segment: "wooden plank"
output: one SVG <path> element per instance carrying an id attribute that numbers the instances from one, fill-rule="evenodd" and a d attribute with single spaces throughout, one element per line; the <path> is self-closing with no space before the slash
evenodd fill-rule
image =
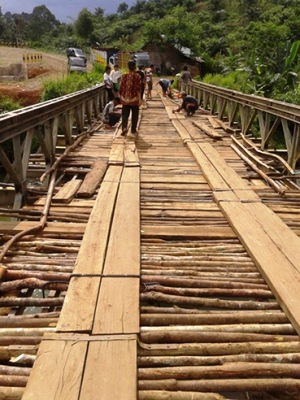
<path id="1" fill-rule="evenodd" d="M 138 275 L 140 271 L 140 169 L 135 167 L 125 167 L 121 179 L 111 230 L 105 263 L 104 274 L 134 274 Z"/>
<path id="2" fill-rule="evenodd" d="M 139 333 L 139 286 L 140 278 L 111 278 L 103 277 L 101 283 L 100 291 L 95 315 L 95 319 L 92 334 L 116 334 Z"/>
<path id="3" fill-rule="evenodd" d="M 95 310 L 101 277 L 73 277 L 70 282 L 67 293 L 56 329 L 59 332 L 91 332 L 92 330 Z"/>
<path id="4" fill-rule="evenodd" d="M 200 147 L 202 152 L 203 152 L 209 161 L 213 164 L 215 168 L 220 174 L 227 184 L 231 189 L 247 189 L 251 188 L 249 184 L 238 175 L 233 168 L 229 167 L 227 163 L 213 147 L 213 146 L 208 143 L 202 143 Z M 257 197 L 258 200 L 259 198 L 257 195 L 253 194 L 253 197 Z"/>
<path id="5" fill-rule="evenodd" d="M 164 174 L 165 175 L 157 174 L 143 174 L 141 177 L 141 183 L 157 182 L 164 183 L 178 183 L 176 184 L 185 183 L 196 183 L 203 182 L 203 176 L 199 174 L 187 174 L 183 175 Z"/>
<path id="6" fill-rule="evenodd" d="M 192 140 L 190 135 L 186 128 L 184 127 L 180 121 L 176 120 L 172 120 L 172 122 L 174 126 L 181 138 L 184 143 L 187 141 L 191 141 Z"/>
<path id="7" fill-rule="evenodd" d="M 251 207 L 257 208 L 258 203 L 245 204 L 237 202 L 221 202 L 220 207 L 240 240 L 247 250 L 251 258 L 255 263 L 257 267 L 271 289 L 277 300 L 287 315 L 298 334 L 300 334 L 300 309 L 299 305 L 300 299 L 300 274 L 286 257 L 278 246 L 274 242 L 272 238 L 275 235 L 269 231 L 270 226 L 264 226 L 263 221 L 259 222 L 255 219 L 249 209 Z"/>
<path id="8" fill-rule="evenodd" d="M 236 238 L 234 231 L 229 227 L 221 227 L 208 225 L 194 226 L 180 226 L 176 225 L 172 226 L 161 226 L 147 225 L 143 224 L 141 228 L 142 236 L 145 237 L 153 236 L 159 237 L 163 237 L 167 236 L 172 237 L 183 237 L 187 238 L 191 237 L 196 238 Z"/>
<path id="9" fill-rule="evenodd" d="M 217 132 L 213 129 L 204 123 L 198 122 L 194 122 L 195 127 L 196 126 L 203 132 L 209 136 L 215 139 L 219 139 L 223 138 L 223 135 Z"/>
<path id="10" fill-rule="evenodd" d="M 39 232 L 39 235 L 44 234 L 54 233 L 58 233 L 83 234 L 86 228 L 86 223 L 67 223 L 49 222 L 42 232 Z M 1 233 L 13 234 L 33 228 L 37 226 L 37 222 L 25 221 L 1 221 Z"/>
<path id="11" fill-rule="evenodd" d="M 221 127 L 217 122 L 215 119 L 215 117 L 211 116 L 207 116 L 207 118 L 210 123 L 214 129 L 221 129 Z"/>
<path id="12" fill-rule="evenodd" d="M 73 206 L 80 207 L 93 207 L 94 205 L 94 200 L 81 199 L 77 199 L 75 198 L 68 204 L 68 208 Z M 45 198 L 41 198 L 36 201 L 35 201 L 34 205 L 38 205 L 43 206 L 45 205 Z M 53 207 L 57 207 L 58 206 L 54 204 Z M 31 207 L 29 206 L 28 206 L 29 208 Z"/>
<path id="13" fill-rule="evenodd" d="M 251 204 L 248 208 L 254 218 L 261 224 L 263 229 L 267 232 L 271 239 L 283 253 L 287 259 L 291 262 L 296 270 L 300 273 L 300 238 L 271 210 L 263 204 Z"/>
<path id="14" fill-rule="evenodd" d="M 147 208 L 147 209 L 141 211 L 141 216 L 144 217 L 169 217 L 174 218 L 183 217 L 192 218 L 190 217 L 197 218 L 220 218 L 224 216 L 220 210 L 213 211 L 215 210 L 204 211 L 196 210 L 152 210 Z"/>
<path id="15" fill-rule="evenodd" d="M 90 343 L 87 357 L 85 371 L 83 378 L 82 387 L 79 400 L 121 400 L 135 400 L 137 397 L 137 375 L 136 371 L 137 345 L 135 340 L 116 340 L 114 341 L 103 341 Z"/>
<path id="16" fill-rule="evenodd" d="M 236 190 L 230 191 L 232 190 L 224 191 L 214 191 L 213 194 L 214 200 L 218 203 L 221 201 L 232 201 L 253 202 L 261 202 L 261 200 L 257 195 L 252 189 L 248 189 L 244 190 Z"/>
<path id="17" fill-rule="evenodd" d="M 237 197 L 233 191 L 229 190 L 225 191 L 214 191 L 213 193 L 213 197 L 217 204 L 219 204 L 220 201 L 239 201 L 238 197 Z"/>
<path id="18" fill-rule="evenodd" d="M 81 179 L 72 179 L 72 180 L 66 183 L 58 192 L 53 198 L 52 201 L 55 203 L 70 203 L 72 199 L 73 199 L 81 185 L 82 181 Z"/>
<path id="19" fill-rule="evenodd" d="M 192 183 L 188 183 L 184 182 L 180 183 L 161 183 L 154 182 L 150 183 L 142 183 L 141 186 L 142 189 L 153 189 L 165 191 L 170 189 L 175 190 L 184 190 L 193 191 L 210 190 L 209 186 L 206 182 L 196 183 L 198 184 Z M 181 178 L 184 179 L 184 176 Z"/>
<path id="20" fill-rule="evenodd" d="M 134 142 L 129 138 L 127 138 L 126 141 L 124 148 L 124 159 L 125 165 L 135 166 L 139 166 L 140 164 L 138 155 L 136 147 Z"/>
<path id="21" fill-rule="evenodd" d="M 116 140 L 116 141 L 113 142 L 111 146 L 111 150 L 109 158 L 109 165 L 113 164 L 120 165 L 118 164 L 123 164 L 124 160 L 124 154 L 123 156 L 124 151 L 124 147 L 123 143 Z"/>
<path id="22" fill-rule="evenodd" d="M 74 270 L 74 273 L 81 274 L 101 274 L 103 269 L 103 265 L 107 246 L 111 222 L 121 174 L 123 168 L 120 166 L 110 166 L 101 185 L 96 201 L 89 219 L 85 234 L 79 251 Z"/>
<path id="23" fill-rule="evenodd" d="M 58 399 L 62 400 L 77 399 L 80 391 L 81 379 L 82 373 L 84 366 L 87 349 L 87 342 L 79 341 L 43 340 L 40 345 L 36 360 L 33 367 L 25 392 L 22 398 L 24 400 L 53 400 Z"/>
<path id="24" fill-rule="evenodd" d="M 248 189 L 234 189 L 233 191 L 238 198 L 243 202 L 261 202 L 261 200 L 259 196 L 250 188 Z"/>
<path id="25" fill-rule="evenodd" d="M 203 174 L 208 182 L 209 186 L 214 190 L 228 190 L 229 188 L 227 184 L 220 174 L 207 158 L 203 152 L 202 152 L 197 143 L 189 142 L 188 141 L 187 146 L 193 155 Z"/>
<path id="26" fill-rule="evenodd" d="M 142 206 L 141 204 L 142 209 L 146 209 L 161 210 L 161 209 L 166 210 L 207 210 L 207 211 L 212 210 L 218 211 L 219 210 L 218 205 L 212 202 L 202 202 L 198 203 L 194 202 L 186 202 L 182 201 L 170 202 L 156 202 L 146 201 L 148 202 L 143 202 Z"/>

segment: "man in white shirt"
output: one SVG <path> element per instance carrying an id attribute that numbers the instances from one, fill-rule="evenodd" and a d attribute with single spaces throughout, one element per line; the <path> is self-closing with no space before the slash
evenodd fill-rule
<path id="1" fill-rule="evenodd" d="M 119 68 L 118 64 L 116 64 L 110 74 L 110 78 L 113 84 L 113 91 L 115 96 L 118 96 L 119 86 L 120 79 L 122 74 L 122 72 Z"/>
<path id="2" fill-rule="evenodd" d="M 120 120 L 121 116 L 121 115 L 116 108 L 120 103 L 120 98 L 116 96 L 113 100 L 106 104 L 106 105 L 102 113 L 102 120 L 105 124 L 106 129 L 114 129 L 114 125 Z"/>

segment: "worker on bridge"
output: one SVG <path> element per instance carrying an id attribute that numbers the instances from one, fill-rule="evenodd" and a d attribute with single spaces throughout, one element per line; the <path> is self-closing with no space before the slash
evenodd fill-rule
<path id="1" fill-rule="evenodd" d="M 121 118 L 121 115 L 120 110 L 116 109 L 117 106 L 120 105 L 120 97 L 114 97 L 114 99 L 108 103 L 106 105 L 103 111 L 102 116 L 102 120 L 105 124 L 105 128 L 108 129 L 114 129 L 114 125 L 118 123 Z"/>
<path id="2" fill-rule="evenodd" d="M 171 87 L 174 82 L 174 80 L 162 79 L 160 79 L 156 84 L 156 85 L 160 85 L 162 89 L 163 95 L 165 98 L 168 94 L 169 97 L 172 97 L 172 92 Z"/>
<path id="3" fill-rule="evenodd" d="M 186 95 L 188 94 L 186 92 L 182 92 L 181 91 L 180 96 L 183 100 L 181 105 L 176 109 L 172 111 L 173 113 L 178 112 L 183 109 L 186 111 L 186 115 L 189 116 L 190 116 L 196 113 L 194 112 L 200 107 L 196 98 L 190 95 Z"/>

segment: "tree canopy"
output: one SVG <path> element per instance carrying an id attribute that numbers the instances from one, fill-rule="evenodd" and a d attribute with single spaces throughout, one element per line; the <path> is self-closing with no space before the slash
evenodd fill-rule
<path id="1" fill-rule="evenodd" d="M 183 47 L 190 48 L 194 56 L 199 56 L 204 59 L 206 73 L 217 74 L 227 74 L 240 72 L 247 75 L 249 81 L 248 90 L 268 96 L 281 93 L 285 90 L 296 90 L 300 70 L 298 40 L 300 40 L 300 13 L 299 0 L 136 0 L 133 6 L 129 7 L 127 3 L 120 1 L 116 14 L 107 14 L 98 6 L 92 14 L 84 7 L 71 24 L 61 24 L 49 10 L 43 5 L 34 8 L 32 14 L 0 14 L 0 39 L 16 42 L 31 41 L 38 45 L 60 51 L 65 51 L 65 47 L 78 45 L 87 48 L 98 43 L 103 47 L 118 48 L 123 51 L 140 49 L 145 44 L 165 40 L 178 48 Z"/>

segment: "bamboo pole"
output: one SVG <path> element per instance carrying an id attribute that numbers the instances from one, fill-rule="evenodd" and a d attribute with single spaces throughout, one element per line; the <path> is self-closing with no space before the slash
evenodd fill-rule
<path id="1" fill-rule="evenodd" d="M 42 336 L 46 333 L 51 333 L 55 332 L 55 327 L 33 327 L 27 328 L 29 327 L 18 326 L 20 327 L 11 328 L 7 328 L 1 327 L 0 332 L 0 339 L 3 337 L 8 337 L 13 336 L 15 339 L 17 336 L 26 337 L 31 337 Z"/>
<path id="2" fill-rule="evenodd" d="M 43 229 L 45 226 L 50 206 L 53 193 L 54 192 L 56 176 L 56 172 L 55 171 L 52 175 L 49 187 L 47 196 L 44 207 L 39 224 L 36 225 L 36 226 L 24 231 L 22 231 L 17 234 L 10 239 L 5 245 L 0 255 L 0 262 L 1 262 L 8 251 L 14 243 L 24 236 L 30 235 L 35 233 Z"/>
<path id="3" fill-rule="evenodd" d="M 0 386 L 1 399 L 4 400 L 21 400 L 25 389 L 22 387 L 16 387 Z"/>
<path id="4" fill-rule="evenodd" d="M 276 192 L 282 195 L 285 193 L 286 189 L 281 185 L 276 182 L 267 175 L 262 171 L 247 157 L 234 145 L 231 146 L 235 151 L 251 168 L 269 184 Z"/>
<path id="5" fill-rule="evenodd" d="M 298 379 L 300 376 L 300 369 L 298 364 L 272 363 L 239 362 L 238 362 L 233 363 L 227 363 L 223 365 L 201 366 L 193 366 L 153 368 L 140 368 L 138 372 L 138 378 L 142 380 L 177 379 L 183 380 L 202 379 L 220 379 L 233 378 L 235 379 L 247 377 L 256 378 L 265 377 L 284 378 L 293 378 Z"/>
<path id="6" fill-rule="evenodd" d="M 67 273 L 48 272 L 36 272 L 38 271 L 33 272 L 21 270 L 15 271 L 9 270 L 6 275 L 6 280 L 19 280 L 31 278 L 48 281 L 60 281 L 69 282 L 71 274 Z"/>
<path id="7" fill-rule="evenodd" d="M 29 346 L 41 344 L 40 343 L 43 337 L 39 336 L 0 336 L 0 346 L 9 346 L 13 345 L 17 346 L 24 345 L 31 345 Z"/>
<path id="8" fill-rule="evenodd" d="M 184 288 L 172 288 L 166 287 L 159 285 L 151 285 L 147 290 L 166 294 L 184 296 L 209 296 L 238 297 L 243 297 L 265 299 L 274 299 L 274 296 L 270 290 L 265 290 L 243 289 L 233 289 L 211 288 L 206 289 Z M 145 290 L 142 287 L 141 290 Z"/>
<path id="9" fill-rule="evenodd" d="M 23 353 L 15 357 L 11 357 L 9 360 L 10 363 L 15 363 L 19 365 L 30 366 L 32 366 L 34 363 L 36 359 L 36 355 L 26 354 Z"/>
<path id="10" fill-rule="evenodd" d="M 298 335 L 281 335 L 257 333 L 223 332 L 207 332 L 179 331 L 181 330 L 171 331 L 167 328 L 159 330 L 161 331 L 145 332 L 140 332 L 140 338 L 142 342 L 151 344 L 158 343 L 218 343 L 263 342 L 281 342 L 285 341 L 292 342 L 298 340 Z"/>
<path id="11" fill-rule="evenodd" d="M 156 391 L 150 390 L 152 391 L 138 391 L 138 399 L 141 400 L 226 400 L 225 397 L 218 394 L 212 393 L 187 392 L 180 392 L 160 391 Z"/>
<path id="12" fill-rule="evenodd" d="M 152 292 L 150 293 L 143 293 L 140 295 L 141 301 L 148 302 L 161 302 L 174 304 L 178 304 L 190 306 L 200 306 L 216 308 L 232 309 L 241 310 L 272 310 L 280 308 L 277 302 L 265 302 L 249 300 L 241 301 L 216 299 L 212 299 L 195 297 L 189 297 L 170 295 L 165 295 L 161 293 Z"/>
<path id="13" fill-rule="evenodd" d="M 40 177 L 40 181 L 43 182 L 46 178 L 48 175 L 57 170 L 57 168 L 62 160 L 73 150 L 80 144 L 83 139 L 85 139 L 88 134 L 87 130 L 86 132 L 84 132 L 79 135 L 78 136 L 75 142 L 71 145 L 67 147 L 67 148 L 62 155 L 58 157 L 51 167 Z"/>
<path id="14" fill-rule="evenodd" d="M 204 325 L 186 325 L 183 323 L 176 325 L 169 326 L 166 328 L 170 332 L 174 331 L 183 332 L 187 331 L 192 332 L 197 332 L 199 335 L 202 332 L 220 332 L 224 333 L 227 332 L 260 333 L 264 334 L 285 335 L 293 335 L 297 334 L 291 324 L 245 324 L 247 323 L 240 324 L 236 324 Z M 140 326 L 140 333 L 147 332 L 152 332 L 161 331 L 165 328 L 161 326 Z"/>
<path id="15" fill-rule="evenodd" d="M 34 314 L 15 316 L 0 316 L 0 327 L 2 331 L 2 329 L 17 328 L 21 327 L 24 328 L 46 328 L 50 326 L 55 326 L 58 320 L 59 314 L 58 312 L 45 313 L 45 315 L 41 314 Z"/>
<path id="16" fill-rule="evenodd" d="M 21 367 L 17 367 L 4 365 L 0 365 L 0 375 L 10 375 L 29 376 L 30 374 L 30 368 Z"/>
<path id="17" fill-rule="evenodd" d="M 184 381 L 172 379 L 168 380 L 140 380 L 138 383 L 138 390 L 168 390 L 175 391 L 222 392 L 244 392 L 248 391 L 263 392 L 282 392 L 291 391 L 297 393 L 300 391 L 300 380 L 287 378 L 275 379 L 274 378 L 268 379 L 226 379 L 210 380 L 212 379 L 200 380 Z"/>
<path id="18" fill-rule="evenodd" d="M 226 363 L 246 362 L 265 363 L 291 363 L 300 364 L 300 353 L 283 353 L 281 354 L 243 354 L 231 355 L 209 356 L 178 356 L 174 357 L 168 356 L 148 356 L 138 357 L 138 366 L 142 367 L 183 366 L 219 365 L 222 365 Z"/>
<path id="19" fill-rule="evenodd" d="M 17 280 L 6 282 L 1 282 L 0 285 L 0 291 L 5 292 L 27 288 L 36 289 L 44 289 L 47 284 L 47 289 L 52 290 L 66 291 L 68 287 L 68 283 L 62 283 L 47 281 L 42 280 L 34 278 L 24 278 L 26 279 Z"/>
<path id="20" fill-rule="evenodd" d="M 172 346 L 164 345 L 157 345 L 157 348 L 151 348 L 151 350 L 144 348 L 138 348 L 138 356 L 192 356 L 217 356 L 222 355 L 247 354 L 251 353 L 260 354 L 264 353 L 269 354 L 296 353 L 300 352 L 300 341 L 288 342 L 270 342 L 266 342 L 220 343 L 191 343 L 177 344 Z"/>
<path id="21" fill-rule="evenodd" d="M 249 289 L 261 289 L 265 290 L 268 289 L 267 284 L 252 284 L 254 285 L 233 282 L 219 281 L 216 279 L 209 281 L 206 279 L 191 279 L 188 277 L 183 278 L 174 276 L 171 277 L 158 275 L 152 275 L 150 276 L 142 276 L 142 283 L 148 284 L 149 283 L 155 283 L 159 282 L 161 285 L 174 287 L 197 288 L 224 288 L 235 289 L 239 288 L 242 289 L 246 287 Z"/>
<path id="22" fill-rule="evenodd" d="M 22 387 L 24 387 L 26 386 L 28 381 L 28 377 L 27 376 L 7 375 L 0 375 L 0 386 Z"/>
<path id="23" fill-rule="evenodd" d="M 0 297 L 0 307 L 30 307 L 28 306 L 35 307 L 47 307 L 62 306 L 64 301 L 64 297 L 52 298 L 34 298 L 30 297 L 26 298 L 26 297 L 22 298 L 8 297 Z"/>

